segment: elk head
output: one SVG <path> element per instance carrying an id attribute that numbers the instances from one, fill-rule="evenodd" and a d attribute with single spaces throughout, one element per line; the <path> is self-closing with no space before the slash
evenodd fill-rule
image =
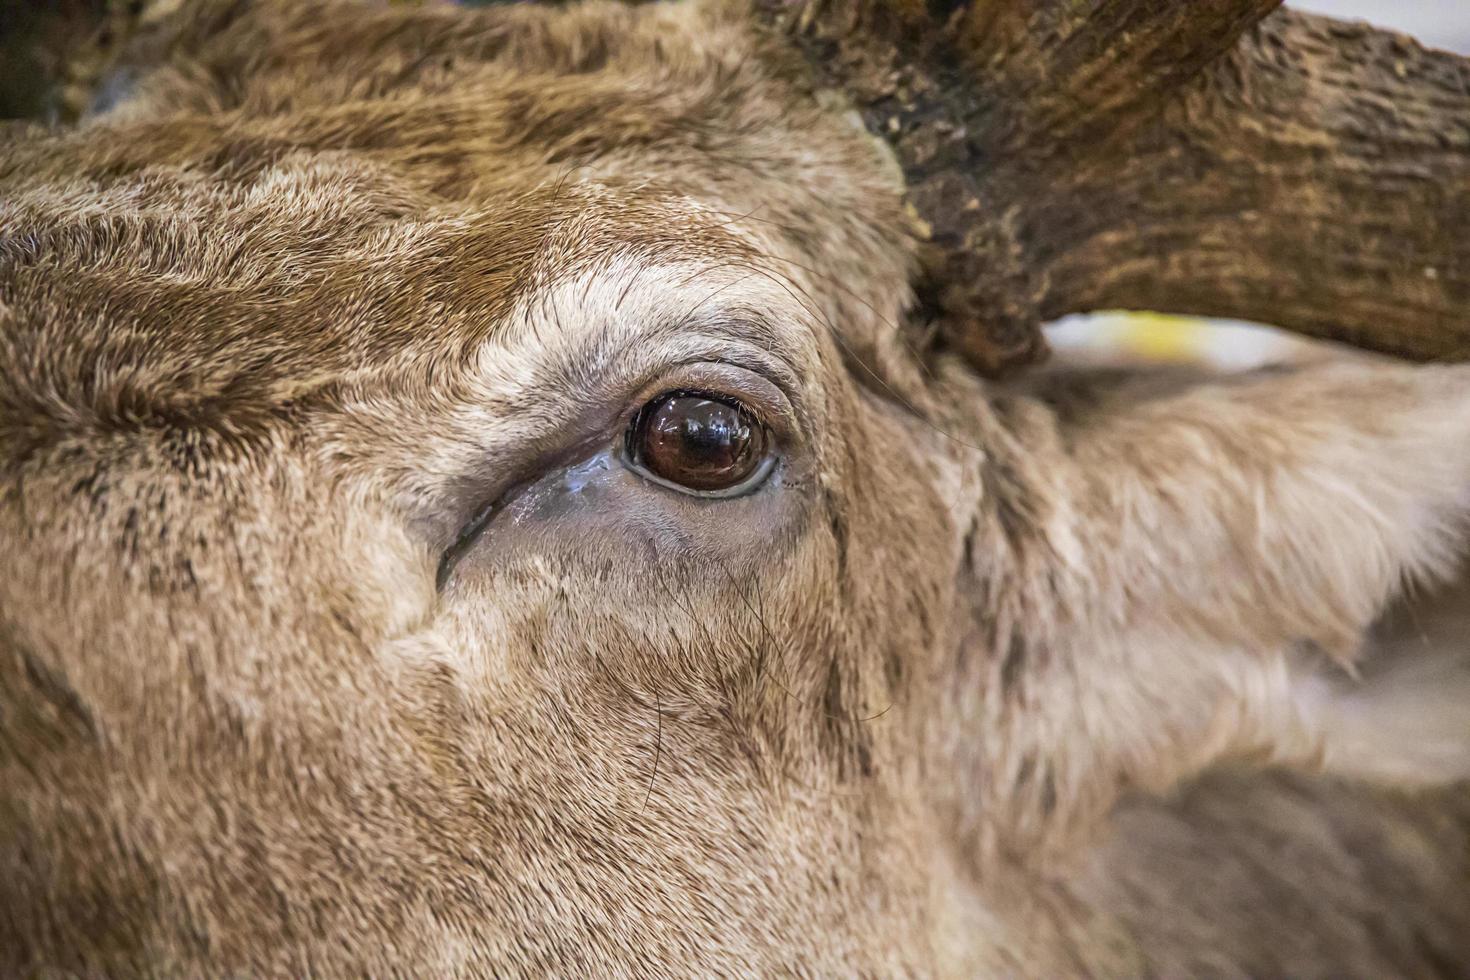
<path id="1" fill-rule="evenodd" d="M 1470 506 L 1470 373 L 1355 360 L 1237 379 L 1047 375 L 1021 386 L 981 378 L 1036 356 L 1042 319 L 1113 304 L 1254 317 L 1399 353 L 1458 354 L 1470 264 L 1450 210 L 1466 204 L 1470 110 L 1452 59 L 1356 29 L 1241 2 L 974 3 L 934 21 L 912 5 L 415 8 L 262 2 L 124 8 L 94 86 L 107 104 L 68 129 L 15 129 L 0 153 L 0 652 L 0 961 L 7 971 L 358 973 L 1098 973 L 1429 969 L 1467 954 L 1463 793 L 1424 806 L 1277 769 L 1428 788 L 1466 776 L 1468 683 L 1441 671 L 1434 685 L 1353 687 L 1363 634 L 1404 585 L 1453 570 Z M 1351 841 L 1387 829 L 1420 851 L 1342 858 Z M 1388 120 L 1375 107 L 1403 93 L 1417 110 Z M 1354 908 L 1389 924 L 1354 931 Z M 1234 884 L 1200 884 L 1202 862 Z M 1199 784 L 1188 806 L 1158 801 Z"/>

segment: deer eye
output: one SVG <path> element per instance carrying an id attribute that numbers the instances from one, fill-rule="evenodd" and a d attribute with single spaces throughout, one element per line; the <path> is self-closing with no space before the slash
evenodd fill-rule
<path id="1" fill-rule="evenodd" d="M 697 496 L 730 497 L 753 491 L 769 473 L 774 463 L 768 430 L 749 409 L 736 400 L 717 395 L 686 391 L 666 392 L 643 406 L 631 421 L 625 440 L 625 459 L 634 470 L 662 485 Z"/>

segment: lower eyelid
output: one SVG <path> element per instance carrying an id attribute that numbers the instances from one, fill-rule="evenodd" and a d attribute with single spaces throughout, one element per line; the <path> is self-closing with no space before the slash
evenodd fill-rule
<path id="1" fill-rule="evenodd" d="M 648 481 L 687 496 L 703 499 L 733 499 L 754 493 L 769 479 L 776 467 L 778 456 L 775 451 L 769 451 L 758 466 L 755 472 L 739 483 L 727 489 L 711 491 L 694 490 L 658 476 L 634 460 L 625 452 L 618 452 L 618 457 L 629 469 Z"/>

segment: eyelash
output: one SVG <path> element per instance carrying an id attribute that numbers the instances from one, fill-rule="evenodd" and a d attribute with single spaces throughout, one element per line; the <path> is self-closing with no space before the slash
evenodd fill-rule
<path id="1" fill-rule="evenodd" d="M 764 428 L 770 429 L 765 413 L 759 406 L 751 404 L 739 395 L 709 387 L 675 387 L 659 391 L 624 415 L 623 432 L 627 432 L 651 405 L 669 398 L 682 397 L 700 398 L 736 404 Z"/>

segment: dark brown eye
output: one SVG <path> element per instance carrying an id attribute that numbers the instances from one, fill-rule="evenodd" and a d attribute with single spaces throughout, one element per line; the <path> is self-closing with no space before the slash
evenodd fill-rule
<path id="1" fill-rule="evenodd" d="M 753 488 L 770 468 L 767 431 L 749 410 L 733 400 L 699 393 L 677 391 L 660 396 L 643 407 L 633 421 L 627 435 L 627 456 L 635 467 L 664 485 L 703 495 L 732 496 Z"/>

